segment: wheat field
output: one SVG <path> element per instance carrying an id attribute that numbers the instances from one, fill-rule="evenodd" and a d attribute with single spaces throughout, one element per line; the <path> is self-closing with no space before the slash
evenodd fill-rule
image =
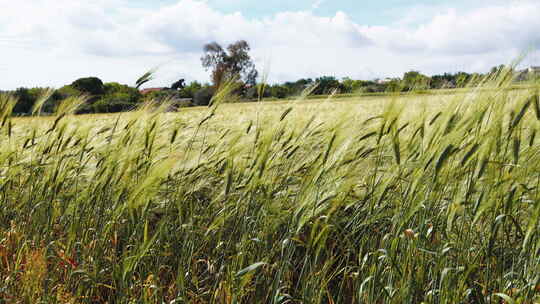
<path id="1" fill-rule="evenodd" d="M 481 87 L 454 94 L 311 100 L 301 97 L 291 101 L 229 104 L 226 90 L 207 108 L 181 109 L 179 113 L 166 113 L 167 106 L 145 105 L 135 112 L 103 115 L 71 115 L 84 98 L 68 99 L 53 117 L 12 118 L 9 111 L 15 101 L 9 96 L 0 97 L 0 288 L 0 302 L 10 303 L 540 303 L 540 140 L 540 104 L 538 87 L 509 90 L 510 82 L 502 78 L 486 80 Z"/>

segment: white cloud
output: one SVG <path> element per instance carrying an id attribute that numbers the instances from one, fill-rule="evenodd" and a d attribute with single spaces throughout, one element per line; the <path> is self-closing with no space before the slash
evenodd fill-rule
<path id="1" fill-rule="evenodd" d="M 254 56 L 260 69 L 267 57 L 271 58 L 271 78 L 278 81 L 325 74 L 368 78 L 399 75 L 410 69 L 418 69 L 427 73 L 461 70 L 484 70 L 493 65 L 510 61 L 522 51 L 540 45 L 540 17 L 540 2 L 531 0 L 490 5 L 462 12 L 456 9 L 428 9 L 433 14 L 428 18 L 408 13 L 391 25 L 368 27 L 354 21 L 345 13 L 340 11 L 329 17 L 316 16 L 311 11 L 283 12 L 260 19 L 250 19 L 239 13 L 225 14 L 214 9 L 205 1 L 179 0 L 174 4 L 151 8 L 135 8 L 129 5 L 128 0 L 58 0 L 54 2 L 46 0 L 27 0 L 20 2 L 0 0 L 3 12 L 0 21 L 0 45 L 4 60 L 0 65 L 0 73 L 10 76 L 0 78 L 0 88 L 12 88 L 17 86 L 50 85 L 58 86 L 83 76 L 96 75 L 107 81 L 131 82 L 147 69 L 160 65 L 161 82 L 167 84 L 177 78 L 207 80 L 207 73 L 201 68 L 199 60 L 203 44 L 214 40 L 224 44 L 243 38 L 251 43 Z M 314 6 L 322 2 L 315 1 Z"/>
<path id="2" fill-rule="evenodd" d="M 540 32 L 536 29 L 540 28 L 540 19 L 537 15 L 540 11 L 540 2 L 522 1 L 508 4 L 481 8 L 465 13 L 460 13 L 455 9 L 448 9 L 433 16 L 430 21 L 415 28 L 403 27 L 399 28 L 391 27 L 381 27 L 365 28 L 362 32 L 376 41 L 383 47 L 394 49 L 398 51 L 411 51 L 416 52 L 421 50 L 434 54 L 452 54 L 456 55 L 477 54 L 484 54 L 488 52 L 501 50 L 518 49 L 524 50 L 533 46 L 539 47 Z"/>
<path id="3" fill-rule="evenodd" d="M 312 10 L 314 10 L 318 9 L 321 5 L 322 3 L 323 5 L 324 0 L 315 0 L 312 6 Z"/>

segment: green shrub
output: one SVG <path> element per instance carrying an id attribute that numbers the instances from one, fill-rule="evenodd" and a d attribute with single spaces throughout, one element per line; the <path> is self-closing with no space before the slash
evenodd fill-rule
<path id="1" fill-rule="evenodd" d="M 193 99 L 194 104 L 198 106 L 204 106 L 209 105 L 210 102 L 215 92 L 214 88 L 209 87 L 205 87 L 197 91 L 194 96 Z"/>

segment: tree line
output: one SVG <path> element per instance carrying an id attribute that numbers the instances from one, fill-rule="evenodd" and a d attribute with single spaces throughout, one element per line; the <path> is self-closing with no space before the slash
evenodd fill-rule
<path id="1" fill-rule="evenodd" d="M 63 100 L 70 97 L 84 95 L 88 97 L 86 103 L 78 109 L 78 113 L 108 113 L 128 111 L 149 100 L 157 102 L 168 100 L 179 107 L 208 105 L 216 91 L 225 84 L 234 85 L 233 93 L 245 102 L 263 99 L 284 99 L 300 95 L 306 90 L 315 95 L 394 92 L 465 87 L 476 79 L 482 79 L 486 74 L 459 72 L 428 76 L 416 71 L 405 72 L 402 78 L 389 78 L 381 80 L 356 80 L 348 77 L 340 79 L 333 76 L 323 76 L 316 78 L 305 78 L 294 81 L 272 84 L 257 83 L 258 72 L 249 53 L 250 47 L 246 41 L 241 40 L 224 47 L 215 42 L 204 45 L 200 64 L 210 73 L 211 83 L 201 83 L 195 80 L 186 85 L 185 79 L 180 79 L 167 87 L 141 90 L 140 87 L 152 80 L 152 72 L 147 73 L 137 80 L 136 84 L 132 86 L 115 82 L 103 83 L 98 77 L 87 77 L 78 79 L 71 83 L 55 90 L 42 108 L 43 113 L 54 112 L 56 106 Z M 22 87 L 10 92 L 2 92 L 14 95 L 18 100 L 13 112 L 17 115 L 29 115 L 35 103 L 50 88 L 26 88 Z M 493 67 L 487 75 L 500 73 L 506 66 Z"/>

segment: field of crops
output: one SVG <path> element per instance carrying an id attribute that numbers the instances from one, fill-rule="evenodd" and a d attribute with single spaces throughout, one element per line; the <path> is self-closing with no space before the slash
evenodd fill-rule
<path id="1" fill-rule="evenodd" d="M 229 104 L 226 92 L 217 96 L 212 107 L 183 109 L 178 113 L 164 113 L 163 108 L 147 105 L 135 112 L 106 115 L 70 116 L 81 99 L 68 99 L 54 117 L 10 118 L 10 106 L 15 101 L 6 96 L 0 97 L 0 303 L 428 303 L 540 303 L 540 103 L 538 89 L 504 90 L 510 84 L 499 78 L 485 83 L 492 88 L 456 94 L 314 100 Z"/>

